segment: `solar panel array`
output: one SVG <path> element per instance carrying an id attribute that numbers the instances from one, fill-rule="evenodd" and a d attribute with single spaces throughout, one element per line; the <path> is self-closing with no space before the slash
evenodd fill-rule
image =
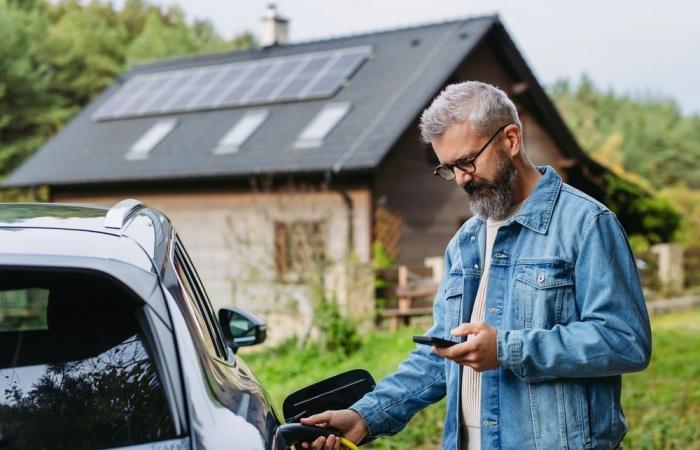
<path id="1" fill-rule="evenodd" d="M 94 113 L 94 120 L 104 120 L 202 110 L 228 108 L 232 107 L 331 97 L 348 80 L 371 53 L 371 47 L 364 46 L 250 61 L 134 75 Z"/>

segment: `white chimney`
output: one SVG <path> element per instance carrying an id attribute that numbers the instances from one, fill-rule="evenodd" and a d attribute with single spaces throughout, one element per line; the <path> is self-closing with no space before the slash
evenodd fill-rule
<path id="1" fill-rule="evenodd" d="M 288 19 L 287 19 L 277 14 L 276 4 L 268 4 L 265 14 L 261 20 L 263 25 L 262 26 L 261 46 L 270 46 L 278 44 L 288 44 Z"/>

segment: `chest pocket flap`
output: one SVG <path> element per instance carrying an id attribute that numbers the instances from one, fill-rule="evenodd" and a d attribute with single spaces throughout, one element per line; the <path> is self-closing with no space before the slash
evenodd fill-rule
<path id="1" fill-rule="evenodd" d="M 516 271 L 515 275 L 516 279 L 525 283 L 537 289 L 547 289 L 561 287 L 574 284 L 572 267 L 563 260 L 528 260 L 524 262 L 519 261 L 516 265 Z"/>
<path id="2" fill-rule="evenodd" d="M 457 296 L 461 296 L 463 292 L 463 278 L 462 274 L 450 274 L 444 289 L 443 293 L 443 297 L 446 299 Z"/>

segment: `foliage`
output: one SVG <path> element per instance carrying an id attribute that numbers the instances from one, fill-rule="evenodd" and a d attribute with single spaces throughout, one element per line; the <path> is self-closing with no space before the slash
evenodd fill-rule
<path id="1" fill-rule="evenodd" d="M 608 192 L 604 200 L 611 209 L 626 219 L 625 224 L 628 233 L 640 243 L 652 244 L 672 241 L 680 228 L 679 237 L 685 242 L 700 229 L 695 219 L 686 220 L 688 208 L 666 195 L 658 195 L 658 189 L 671 187 L 672 192 L 679 193 L 672 188 L 681 185 L 693 189 L 700 189 L 700 115 L 684 117 L 675 103 L 668 99 L 651 95 L 636 96 L 618 95 L 611 91 L 602 92 L 584 75 L 576 87 L 565 81 L 559 81 L 552 86 L 550 93 L 564 116 L 566 122 L 581 144 L 592 157 L 611 169 L 616 176 L 607 176 Z"/>
<path id="2" fill-rule="evenodd" d="M 380 240 L 375 240 L 372 244 L 372 265 L 374 269 L 383 269 L 392 267 L 395 263 Z"/>
<path id="3" fill-rule="evenodd" d="M 593 155 L 601 157 L 609 165 L 617 165 L 638 175 L 637 180 L 643 179 L 656 189 L 683 182 L 693 189 L 700 188 L 700 115 L 683 116 L 677 104 L 669 99 L 649 94 L 633 96 L 616 94 L 611 91 L 601 92 L 585 74 L 575 87 L 567 81 L 557 81 L 549 91 L 568 125 L 584 148 Z"/>
<path id="4" fill-rule="evenodd" d="M 372 244 L 372 265 L 374 270 L 385 269 L 393 267 L 395 263 L 393 259 L 386 249 L 381 240 L 377 239 Z M 375 323 L 379 323 L 381 319 L 381 311 L 385 308 L 389 301 L 389 299 L 383 296 L 380 296 L 375 299 Z M 375 272 L 375 280 L 374 282 L 375 292 L 379 292 L 376 288 L 384 288 L 389 285 L 388 281 L 381 276 L 380 274 Z M 386 292 L 388 290 L 384 289 L 382 291 Z"/>
<path id="5" fill-rule="evenodd" d="M 317 295 L 316 307 L 314 313 L 315 320 L 321 332 L 321 342 L 323 349 L 329 352 L 334 352 L 338 351 L 347 356 L 353 354 L 362 346 L 362 341 L 358 333 L 355 323 L 349 318 L 342 316 L 337 302 L 333 299 L 329 299 L 320 291 Z"/>
<path id="6" fill-rule="evenodd" d="M 639 185 L 629 181 L 627 179 L 611 175 L 606 175 L 607 192 L 604 201 L 606 205 L 618 214 L 627 218 L 626 232 L 633 236 L 643 236 L 648 243 L 653 244 L 672 241 L 674 232 L 679 228 L 681 221 L 681 216 L 667 199 L 649 193 Z"/>
<path id="7" fill-rule="evenodd" d="M 196 20 L 192 25 L 187 23 L 181 10 L 176 7 L 162 8 L 143 0 L 127 0 L 119 10 L 110 2 L 96 0 L 86 3 L 75 0 L 60 0 L 54 3 L 43 0 L 24 1 L 0 0 L 0 81 L 0 177 L 7 175 L 53 134 L 60 130 L 68 120 L 131 65 L 158 59 L 190 54 L 247 48 L 256 45 L 251 33 L 243 33 L 229 42 L 218 36 L 209 22 Z M 12 200 L 13 195 L 0 191 L 0 198 Z"/>
<path id="8" fill-rule="evenodd" d="M 624 448 L 645 449 L 681 449 L 700 448 L 700 429 L 696 426 L 700 421 L 700 385 L 696 381 L 700 376 L 700 309 L 652 318 L 653 340 L 653 354 L 650 366 L 645 371 L 623 376 L 622 403 L 630 428 L 623 444 Z M 414 346 L 410 336 L 424 332 L 415 326 L 392 332 L 372 331 L 365 336 L 365 345 L 349 358 L 340 352 L 323 353 L 311 345 L 299 350 L 291 344 L 243 356 L 269 391 L 276 409 L 280 411 L 284 397 L 305 386 L 346 370 L 361 368 L 368 370 L 377 380 L 393 372 Z M 412 419 L 405 429 L 395 436 L 378 439 L 365 447 L 371 449 L 439 448 L 445 406 L 444 401 L 423 410 Z"/>
<path id="9" fill-rule="evenodd" d="M 686 185 L 679 185 L 668 187 L 660 191 L 660 196 L 668 200 L 676 209 L 682 213 L 683 220 L 679 229 L 676 235 L 676 240 L 680 243 L 689 246 L 700 246 L 700 190 L 695 190 L 691 189 Z"/>

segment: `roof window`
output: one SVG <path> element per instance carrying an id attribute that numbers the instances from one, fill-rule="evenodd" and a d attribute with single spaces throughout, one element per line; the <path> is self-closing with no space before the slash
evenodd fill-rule
<path id="1" fill-rule="evenodd" d="M 255 110 L 253 111 L 247 111 L 231 128 L 221 139 L 213 150 L 215 154 L 225 154 L 237 152 L 243 144 L 262 124 L 267 118 L 269 114 L 268 110 Z"/>
<path id="2" fill-rule="evenodd" d="M 177 119 L 167 119 L 165 120 L 160 120 L 150 127 L 142 137 L 131 146 L 128 153 L 125 155 L 125 159 L 130 160 L 142 160 L 147 158 L 149 153 L 174 129 L 177 124 Z"/>
<path id="3" fill-rule="evenodd" d="M 315 148 L 321 146 L 324 139 L 330 132 L 350 110 L 351 104 L 348 102 L 334 103 L 327 104 L 305 128 L 300 134 L 294 144 L 295 149 Z"/>

